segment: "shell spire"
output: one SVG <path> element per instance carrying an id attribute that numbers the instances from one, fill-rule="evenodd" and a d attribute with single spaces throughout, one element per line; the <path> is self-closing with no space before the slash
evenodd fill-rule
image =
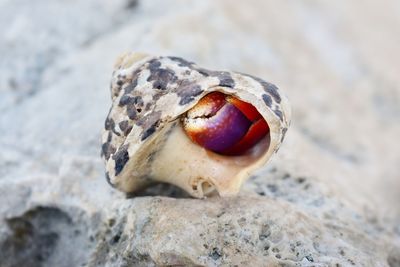
<path id="1" fill-rule="evenodd" d="M 242 184 L 249 176 L 252 171 L 265 164 L 278 149 L 283 140 L 290 122 L 290 109 L 288 101 L 276 86 L 253 76 L 232 72 L 206 70 L 189 61 L 176 57 L 156 57 L 143 54 L 130 53 L 121 57 L 116 64 L 111 83 L 112 106 L 106 120 L 103 135 L 102 155 L 105 161 L 107 178 L 110 184 L 125 192 L 134 192 L 156 181 L 170 183 L 182 188 L 194 197 L 202 198 L 215 190 L 222 196 L 231 196 L 237 194 Z"/>

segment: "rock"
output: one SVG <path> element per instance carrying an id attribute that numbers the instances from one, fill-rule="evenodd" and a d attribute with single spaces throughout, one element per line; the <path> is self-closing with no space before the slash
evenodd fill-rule
<path id="1" fill-rule="evenodd" d="M 203 201 L 187 199 L 154 198 L 141 198 L 120 206 L 114 224 L 101 233 L 100 240 L 93 262 L 88 266 L 127 266 L 131 265 L 156 266 L 248 266 L 273 266 L 281 264 L 289 266 L 318 264 L 322 266 L 349 265 L 355 264 L 369 266 L 373 257 L 375 266 L 387 266 L 384 249 L 362 234 L 358 234 L 346 228 L 326 224 L 290 207 L 287 203 L 255 196 L 251 197 L 246 196 L 232 199 L 211 198 Z"/>
<path id="2" fill-rule="evenodd" d="M 38 2 L 2 0 L 0 13 L 1 51 L 7 51 L 0 61 L 0 130 L 0 266 L 161 266 L 170 265 L 193 266 L 400 266 L 400 181 L 398 177 L 399 149 L 396 145 L 400 130 L 400 102 L 398 68 L 398 12 L 395 1 L 366 2 L 361 13 L 358 4 L 338 1 L 328 3 L 266 2 L 196 1 L 104 1 L 68 2 L 43 0 Z M 155 54 L 182 56 L 212 69 L 230 69 L 254 74 L 274 82 L 286 92 L 293 106 L 293 124 L 279 153 L 247 182 L 237 198 L 222 199 L 216 196 L 203 200 L 191 199 L 180 190 L 169 185 L 157 185 L 133 196 L 126 196 L 112 189 L 105 181 L 103 164 L 100 159 L 100 133 L 111 101 L 108 89 L 113 62 L 117 55 L 128 50 L 139 50 Z"/>

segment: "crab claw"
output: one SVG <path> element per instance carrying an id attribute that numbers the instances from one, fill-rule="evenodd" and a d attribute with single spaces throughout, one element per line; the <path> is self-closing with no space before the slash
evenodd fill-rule
<path id="1" fill-rule="evenodd" d="M 269 127 L 267 123 L 255 107 L 248 103 L 240 100 L 232 96 L 226 95 L 220 92 L 214 92 L 207 95 L 200 100 L 197 105 L 188 111 L 183 121 L 183 126 L 185 131 L 191 140 L 208 150 L 224 155 L 241 155 L 258 143 L 263 138 L 269 133 Z"/>

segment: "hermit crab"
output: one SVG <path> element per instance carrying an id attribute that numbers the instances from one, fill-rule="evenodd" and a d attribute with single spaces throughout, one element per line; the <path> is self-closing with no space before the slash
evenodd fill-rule
<path id="1" fill-rule="evenodd" d="M 105 122 L 105 127 L 102 137 L 102 156 L 105 160 L 107 181 L 113 186 L 124 192 L 135 192 L 155 182 L 164 182 L 176 185 L 194 197 L 201 198 L 216 191 L 221 196 L 232 196 L 238 193 L 242 184 L 249 176 L 252 171 L 265 164 L 278 149 L 284 138 L 290 122 L 290 107 L 287 99 L 276 86 L 261 79 L 250 75 L 234 72 L 208 70 L 181 58 L 153 56 L 137 53 L 127 53 L 117 60 L 112 76 L 111 87 L 112 105 Z"/>

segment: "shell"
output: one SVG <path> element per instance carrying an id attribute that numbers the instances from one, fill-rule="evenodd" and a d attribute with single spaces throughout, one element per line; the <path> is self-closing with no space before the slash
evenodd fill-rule
<path id="1" fill-rule="evenodd" d="M 135 192 L 155 182 L 167 182 L 182 188 L 194 197 L 201 198 L 215 190 L 222 196 L 232 196 L 238 193 L 242 184 L 254 170 L 265 164 L 278 149 L 284 138 L 290 123 L 290 106 L 287 99 L 276 86 L 251 75 L 225 71 L 213 71 L 202 68 L 193 63 L 178 57 L 158 57 L 135 53 L 128 53 L 119 58 L 113 71 L 111 84 L 112 106 L 105 122 L 105 127 L 102 137 L 102 156 L 105 162 L 107 180 L 111 185 L 124 192 Z M 268 123 L 270 130 L 268 137 L 260 142 L 246 154 L 239 156 L 226 156 L 217 154 L 207 150 L 191 141 L 183 129 L 181 119 L 205 95 L 215 90 L 252 104 Z"/>

